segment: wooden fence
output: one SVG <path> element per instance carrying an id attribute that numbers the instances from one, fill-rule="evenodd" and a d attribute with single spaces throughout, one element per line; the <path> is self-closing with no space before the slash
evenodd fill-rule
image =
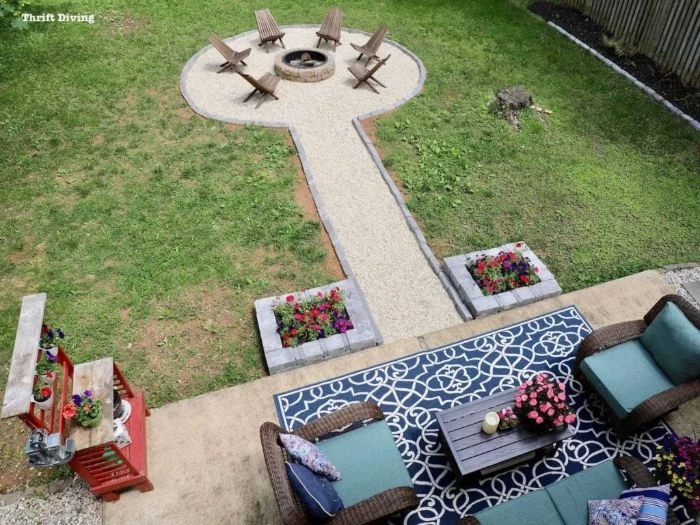
<path id="1" fill-rule="evenodd" d="M 652 58 L 662 67 L 678 74 L 683 82 L 700 88 L 700 0 L 559 0 L 564 4 L 584 12 L 607 31 L 623 41 L 634 46 L 639 52 Z"/>

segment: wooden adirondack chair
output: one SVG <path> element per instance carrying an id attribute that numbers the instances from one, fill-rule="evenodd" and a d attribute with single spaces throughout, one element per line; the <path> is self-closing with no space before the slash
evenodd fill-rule
<path id="1" fill-rule="evenodd" d="M 282 38 L 284 37 L 285 33 L 280 30 L 269 9 L 264 9 L 255 11 L 255 15 L 259 33 L 260 43 L 257 45 L 262 46 L 268 44 L 274 44 L 275 41 L 279 40 L 281 46 L 285 48 Z M 266 51 L 269 51 L 269 47 L 266 45 Z"/>
<path id="2" fill-rule="evenodd" d="M 255 109 L 258 109 L 268 94 L 276 100 L 280 100 L 274 93 L 276 87 L 279 82 L 280 78 L 271 73 L 265 73 L 259 78 L 257 80 L 249 75 L 244 73 L 237 69 L 234 70 L 255 88 L 243 101 L 245 103 L 258 92 L 262 95 Z"/>
<path id="3" fill-rule="evenodd" d="M 363 55 L 368 56 L 367 64 L 374 58 L 380 59 L 377 55 L 378 50 L 386 35 L 387 31 L 387 27 L 381 24 L 364 46 L 359 46 L 353 43 L 350 44 L 356 51 L 360 53 L 357 60 L 361 59 Z"/>
<path id="4" fill-rule="evenodd" d="M 221 67 L 217 73 L 220 73 L 230 68 L 235 68 L 238 64 L 247 65 L 244 60 L 249 56 L 252 49 L 248 48 L 240 52 L 235 51 L 230 47 L 216 34 L 212 33 L 209 37 L 209 42 L 223 55 L 226 61 L 218 67 Z"/>
<path id="5" fill-rule="evenodd" d="M 353 89 L 357 88 L 364 83 L 376 93 L 379 94 L 379 92 L 373 85 L 369 83 L 370 79 L 382 87 L 387 87 L 372 76 L 387 62 L 391 55 L 387 55 L 384 59 L 382 59 L 369 70 L 361 64 L 357 63 L 348 68 L 351 74 L 358 80 Z"/>
<path id="6" fill-rule="evenodd" d="M 315 32 L 319 38 L 316 48 L 319 48 L 323 39 L 327 42 L 333 41 L 333 50 L 335 51 L 337 45 L 341 45 L 340 38 L 343 18 L 343 14 L 341 10 L 337 8 L 332 8 L 327 14 L 325 19 L 319 31 Z"/>

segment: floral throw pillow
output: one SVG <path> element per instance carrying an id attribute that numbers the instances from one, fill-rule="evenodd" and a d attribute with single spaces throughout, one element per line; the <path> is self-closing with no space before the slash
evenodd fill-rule
<path id="1" fill-rule="evenodd" d="M 613 500 L 588 500 L 589 518 L 589 525 L 636 525 L 643 500 L 642 496 L 632 497 L 632 498 Z"/>
<path id="2" fill-rule="evenodd" d="M 292 457 L 315 473 L 324 476 L 332 481 L 342 479 L 338 470 L 316 445 L 298 436 L 290 434 L 280 434 L 280 440 L 287 451 Z"/>

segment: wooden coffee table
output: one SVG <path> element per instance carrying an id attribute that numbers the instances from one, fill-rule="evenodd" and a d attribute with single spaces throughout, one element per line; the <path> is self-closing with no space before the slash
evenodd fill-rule
<path id="1" fill-rule="evenodd" d="M 499 410 L 512 405 L 517 388 L 499 393 L 450 409 L 439 412 L 436 416 L 439 427 L 441 440 L 446 449 L 455 473 L 461 483 L 468 477 L 488 474 L 534 458 L 537 454 L 552 450 L 557 443 L 573 435 L 574 431 L 569 426 L 560 431 L 536 433 L 527 430 L 521 424 L 510 430 L 499 431 L 489 436 L 480 429 L 486 413 Z"/>

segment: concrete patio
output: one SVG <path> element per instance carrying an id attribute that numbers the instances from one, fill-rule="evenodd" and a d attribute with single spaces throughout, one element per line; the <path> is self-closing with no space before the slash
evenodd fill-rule
<path id="1" fill-rule="evenodd" d="M 458 325 L 419 337 L 413 337 L 332 360 L 178 402 L 153 410 L 148 425 L 149 476 L 156 489 L 149 493 L 125 492 L 118 502 L 104 504 L 106 525 L 138 524 L 192 524 L 196 523 L 277 524 L 280 520 L 266 472 L 258 435 L 260 425 L 265 421 L 277 421 L 272 399 L 273 394 L 404 356 L 423 349 L 436 347 L 526 319 L 573 303 L 594 327 L 639 318 L 662 296 L 674 292 L 657 271 L 645 272 Z M 678 433 L 691 433 L 700 421 L 700 404 L 694 403 L 682 408 L 670 418 Z"/>

